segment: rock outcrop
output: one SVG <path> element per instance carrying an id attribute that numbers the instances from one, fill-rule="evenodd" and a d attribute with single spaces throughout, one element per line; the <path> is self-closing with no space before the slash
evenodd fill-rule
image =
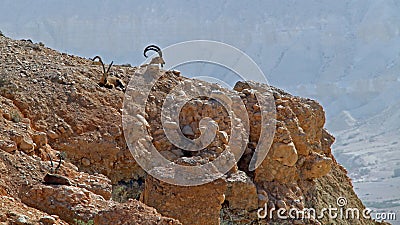
<path id="1" fill-rule="evenodd" d="M 150 176 L 148 176 L 146 180 L 145 189 L 142 195 L 142 200 L 145 204 L 156 208 L 161 213 L 170 217 L 178 219 L 184 224 L 205 224 L 203 225 L 219 224 L 219 217 L 222 204 L 225 200 L 224 195 L 227 185 L 224 180 L 217 180 L 213 182 L 202 185 L 190 187 L 178 186 L 172 185 L 155 179 Z"/>
<path id="2" fill-rule="evenodd" d="M 333 221 L 326 217 L 311 217 L 305 220 L 297 218 L 281 219 L 275 211 L 270 218 L 257 218 L 258 209 L 295 209 L 314 208 L 318 211 L 330 205 L 335 205 L 339 196 L 348 199 L 348 206 L 361 210 L 365 208 L 355 194 L 345 169 L 336 162 L 330 148 L 335 138 L 324 129 L 325 118 L 323 108 L 316 101 L 293 96 L 279 89 L 256 83 L 237 83 L 234 90 L 226 90 L 216 85 L 181 77 L 177 71 L 156 70 L 162 75 L 148 97 L 142 121 L 155 148 L 168 160 L 184 166 L 202 165 L 215 160 L 225 152 L 234 147 L 229 144 L 235 129 L 249 140 L 240 160 L 222 176 L 213 182 L 192 187 L 176 186 L 147 175 L 134 159 L 127 146 L 121 120 L 124 94 L 121 90 L 99 87 L 98 82 L 102 73 L 101 68 L 90 60 L 58 52 L 26 40 L 15 41 L 0 35 L 0 204 L 0 223 L 21 224 L 37 223 L 48 224 L 70 224 L 83 223 L 106 224 L 276 224 L 327 224 Z M 163 131 L 160 115 L 166 95 L 178 84 L 191 85 L 195 82 L 214 89 L 219 96 L 237 94 L 247 110 L 250 134 L 246 133 L 244 127 L 232 127 L 233 122 L 223 105 L 208 97 L 193 98 L 185 104 L 179 116 L 179 128 L 188 139 L 199 138 L 205 129 L 215 129 L 215 136 L 211 143 L 199 152 L 185 151 L 170 142 Z M 255 171 L 249 170 L 249 165 L 265 127 L 261 123 L 261 110 L 255 93 L 272 96 L 276 113 L 273 140 L 266 157 Z M 131 79 L 139 80 L 142 67 L 117 66 L 111 67 L 111 73 L 126 83 Z M 69 181 L 68 185 L 56 185 L 44 184 L 43 179 L 49 172 L 58 174 Z M 379 224 L 369 219 L 361 218 L 357 220 L 336 219 L 337 224 Z M 55 160 L 59 155 L 64 158 L 59 169 L 53 172 L 49 155 Z M 215 122 L 209 127 L 203 127 L 200 122 L 203 117 L 211 117 Z M 128 196 L 136 198 L 142 201 L 128 200 Z"/>

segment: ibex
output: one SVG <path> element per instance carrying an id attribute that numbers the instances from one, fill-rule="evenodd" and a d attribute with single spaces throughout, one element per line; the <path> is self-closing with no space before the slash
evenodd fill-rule
<path id="1" fill-rule="evenodd" d="M 162 52 L 160 48 L 158 46 L 154 45 L 149 45 L 144 49 L 144 53 L 143 53 L 146 58 L 149 57 L 146 54 L 147 52 L 152 50 L 157 52 L 159 56 L 152 58 L 149 64 L 160 64 L 162 68 L 164 66 L 165 62 L 162 57 Z"/>
<path id="2" fill-rule="evenodd" d="M 97 59 L 98 59 L 102 66 L 103 70 L 103 74 L 98 84 L 102 87 L 110 88 L 110 89 L 118 87 L 122 90 L 126 89 L 125 88 L 125 83 L 120 79 L 116 77 L 109 77 L 109 71 L 112 65 L 113 65 L 113 60 L 106 71 L 105 66 L 100 56 L 96 56 L 91 60 L 94 61 Z"/>
<path id="3" fill-rule="evenodd" d="M 54 166 L 52 158 L 50 154 L 47 154 L 50 160 L 51 166 L 50 173 L 47 173 L 44 178 L 44 182 L 45 184 L 60 185 L 69 185 L 70 187 L 71 183 L 70 181 L 67 177 L 57 174 L 57 173 L 62 163 L 63 157 L 60 153 L 56 153 L 59 158 L 59 162 L 56 168 L 54 170 Z"/>

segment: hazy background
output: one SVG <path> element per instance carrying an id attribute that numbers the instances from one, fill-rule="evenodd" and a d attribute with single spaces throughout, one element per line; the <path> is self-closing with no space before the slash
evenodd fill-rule
<path id="1" fill-rule="evenodd" d="M 17 39 L 31 39 L 63 52 L 89 57 L 99 54 L 107 61 L 137 65 L 143 62 L 142 50 L 145 46 L 152 43 L 165 47 L 178 42 L 199 39 L 220 41 L 235 46 L 253 58 L 266 75 L 270 84 L 284 89 L 293 94 L 316 99 L 323 105 L 327 115 L 327 127 L 337 138 L 333 151 L 339 162 L 344 164 L 353 180 L 356 191 L 367 206 L 383 210 L 397 210 L 399 218 L 400 198 L 400 1 L 388 0 L 333 1 L 327 0 L 293 1 L 217 1 L 211 0 L 199 1 L 155 1 L 151 2 L 122 0 L 52 1 L 25 1 L 3 0 L 0 7 L 0 30 L 7 36 Z M 181 69 L 185 75 L 200 76 L 209 71 L 199 66 L 189 66 Z M 214 72 L 218 78 L 219 71 Z"/>

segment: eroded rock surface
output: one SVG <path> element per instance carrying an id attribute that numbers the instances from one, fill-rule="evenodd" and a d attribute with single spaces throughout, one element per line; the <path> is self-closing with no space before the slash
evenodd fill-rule
<path id="1" fill-rule="evenodd" d="M 350 206 L 363 210 L 364 206 L 355 194 L 345 170 L 334 159 L 330 148 L 335 138 L 324 129 L 325 117 L 322 107 L 316 101 L 293 96 L 281 90 L 263 84 L 238 82 L 233 90 L 226 90 L 214 84 L 187 79 L 172 71 L 157 70 L 162 75 L 152 90 L 144 106 L 144 113 L 138 117 L 143 128 L 148 130 L 148 136 L 157 151 L 170 161 L 187 166 L 202 165 L 212 162 L 228 150 L 237 147 L 229 144 L 235 130 L 245 137 L 248 143 L 240 160 L 216 181 L 198 186 L 191 187 L 175 186 L 146 175 L 135 161 L 125 142 L 125 137 L 130 134 L 124 133 L 121 119 L 124 93 L 120 90 L 99 87 L 98 82 L 101 75 L 101 67 L 90 60 L 58 52 L 29 41 L 15 41 L 0 35 L 0 192 L 1 198 L 0 223 L 11 224 L 25 223 L 62 224 L 84 222 L 93 222 L 97 224 L 228 224 L 327 224 L 331 222 L 328 218 L 312 218 L 302 221 L 298 219 L 279 219 L 275 213 L 272 218 L 257 219 L 257 209 L 265 207 L 270 208 L 301 209 L 314 206 L 317 210 L 335 204 L 338 197 L 347 197 Z M 179 115 L 179 128 L 188 139 L 197 139 L 207 127 L 201 127 L 201 118 L 209 117 L 216 121 L 207 128 L 215 129 L 215 138 L 199 152 L 187 151 L 172 144 L 165 135 L 160 118 L 161 109 L 167 95 L 176 85 L 183 84 L 190 87 L 201 84 L 214 91 L 215 97 L 237 96 L 244 103 L 250 133 L 245 132 L 245 127 L 231 127 L 234 121 L 222 104 L 209 97 L 196 97 L 186 103 Z M 261 124 L 261 108 L 255 93 L 272 96 L 275 115 L 273 133 Z M 248 169 L 258 142 L 269 135 L 272 141 L 266 157 L 255 171 Z M 141 81 L 141 67 L 117 66 L 111 68 L 111 74 L 127 82 L 131 79 Z M 58 174 L 70 180 L 70 185 L 43 185 L 43 178 L 49 172 Z M 333 221 L 341 224 L 378 224 L 370 219 Z M 57 155 L 65 157 L 57 172 L 51 165 L 49 154 L 57 167 Z M 141 191 L 141 200 L 148 206 L 124 196 L 138 196 Z M 139 94 L 144 90 L 132 88 Z M 135 194 L 121 193 L 135 190 Z"/>
<path id="2" fill-rule="evenodd" d="M 189 187 L 179 186 L 169 184 L 155 179 L 148 175 L 146 182 L 145 190 L 142 194 L 141 199 L 145 204 L 156 208 L 161 213 L 170 217 L 178 219 L 184 224 L 202 224 L 207 225 L 216 224 L 220 224 L 220 220 L 219 218 L 221 206 L 225 199 L 224 193 L 225 193 L 227 185 L 226 181 L 221 179 L 213 182 L 202 185 Z"/>

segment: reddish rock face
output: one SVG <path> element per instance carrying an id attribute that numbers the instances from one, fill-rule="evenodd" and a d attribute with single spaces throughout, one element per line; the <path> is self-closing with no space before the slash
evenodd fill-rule
<path id="1" fill-rule="evenodd" d="M 158 213 L 155 209 L 150 207 L 146 205 L 141 202 L 134 200 L 129 200 L 128 202 L 121 204 L 114 204 L 97 214 L 94 219 L 94 224 L 125 224 L 129 225 L 140 224 L 148 224 L 171 225 L 181 225 L 183 224 L 174 219 L 165 217 Z"/>
<path id="2" fill-rule="evenodd" d="M 342 196 L 347 198 L 351 207 L 365 208 L 355 194 L 344 168 L 337 164 L 331 153 L 331 147 L 335 138 L 324 129 L 325 118 L 323 108 L 315 101 L 293 96 L 281 90 L 261 84 L 251 83 L 255 90 L 245 83 L 239 82 L 234 89 L 246 107 L 249 123 L 248 145 L 241 159 L 223 177 L 210 183 L 192 187 L 175 186 L 147 176 L 141 198 L 142 203 L 135 200 L 119 203 L 111 199 L 112 185 L 130 184 L 144 180 L 146 173 L 138 166 L 127 147 L 121 120 L 124 93 L 120 90 L 103 88 L 98 85 L 102 72 L 100 66 L 87 59 L 61 53 L 28 41 L 15 41 L 0 35 L 0 204 L 0 223 L 16 224 L 18 220 L 36 223 L 74 224 L 80 222 L 93 222 L 97 224 L 182 224 L 248 224 L 256 222 L 262 224 L 302 224 L 297 220 L 281 220 L 275 216 L 261 221 L 257 217 L 257 208 L 296 208 L 313 207 L 319 209 L 336 203 L 336 198 Z M 190 152 L 176 147 L 168 141 L 162 128 L 160 110 L 168 92 L 181 81 L 191 85 L 201 82 L 182 77 L 175 71 L 157 70 L 163 75 L 156 84 L 148 98 L 143 118 L 154 146 L 166 158 L 183 166 L 200 165 L 211 162 L 228 149 L 232 133 L 232 121 L 227 110 L 213 99 L 200 97 L 187 102 L 179 116 L 179 126 L 186 137 L 193 139 L 199 137 L 204 128 L 198 123 L 203 117 L 214 118 L 215 138 L 202 151 Z M 272 144 L 266 157 L 255 171 L 249 171 L 249 164 L 261 135 L 266 128 L 262 126 L 260 107 L 255 94 L 273 94 L 276 111 L 276 125 Z M 58 176 L 70 181 L 70 185 L 43 185 L 43 178 L 51 170 L 48 154 L 54 157 L 57 153 L 65 155 L 65 161 L 57 172 Z M 139 79 L 137 72 L 141 67 L 117 66 L 111 68 L 112 74 L 127 83 L 131 79 Z M 377 224 L 371 220 L 363 219 L 359 221 L 337 220 L 337 224 Z M 327 224 L 331 222 L 326 218 L 319 219 L 311 218 L 305 224 Z M 233 91 L 219 88 L 219 96 Z M 208 88 L 216 85 L 202 82 Z M 234 127 L 243 133 L 242 128 Z"/>
<path id="3" fill-rule="evenodd" d="M 61 185 L 53 186 L 35 185 L 33 186 L 27 186 L 22 189 L 20 197 L 23 203 L 29 206 L 51 214 L 58 215 L 64 220 L 72 224 L 76 223 L 80 221 L 88 223 L 93 222 L 97 224 L 166 224 L 164 225 L 182 224 L 176 220 L 162 216 L 154 209 L 134 200 L 122 204 L 106 200 L 101 196 L 93 193 L 83 188 Z"/>
<path id="4" fill-rule="evenodd" d="M 224 193 L 225 193 L 227 186 L 226 181 L 221 179 L 207 184 L 190 187 L 172 185 L 155 179 L 150 176 L 147 176 L 145 189 L 140 199 L 147 205 L 157 208 L 158 211 L 164 215 L 178 219 L 184 224 L 200 224 L 209 225 L 220 224 L 220 220 L 219 218 L 221 206 L 225 199 Z"/>

